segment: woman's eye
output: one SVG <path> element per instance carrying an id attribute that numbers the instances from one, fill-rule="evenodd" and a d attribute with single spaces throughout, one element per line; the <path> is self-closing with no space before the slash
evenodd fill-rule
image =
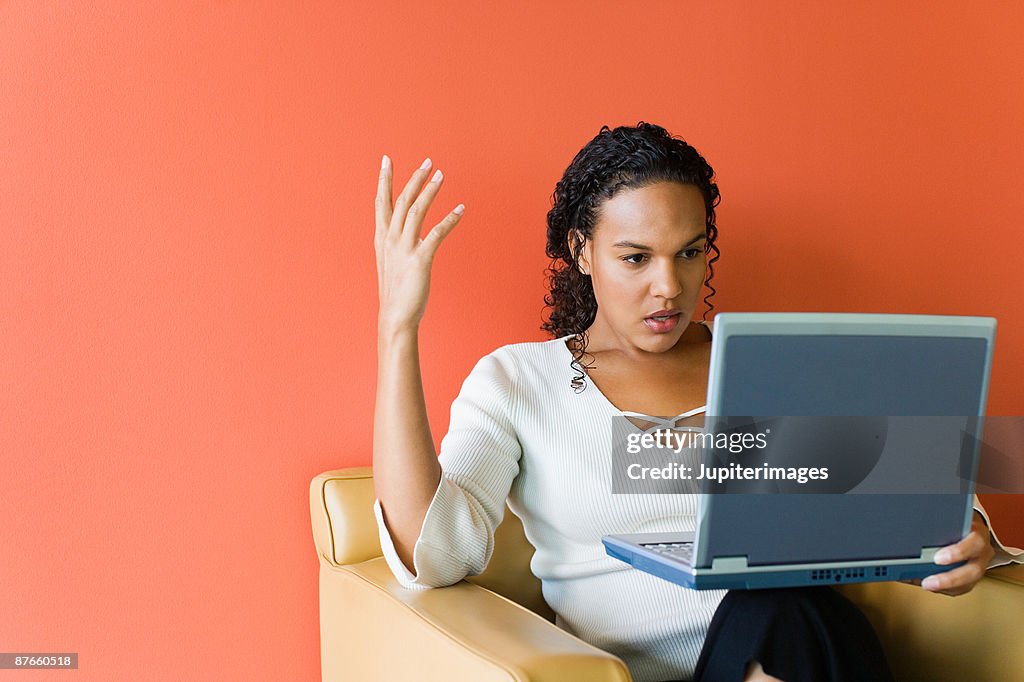
<path id="1" fill-rule="evenodd" d="M 622 260 L 627 263 L 637 265 L 643 262 L 646 258 L 646 254 L 634 254 L 627 256 L 623 257 Z M 639 260 L 630 260 L 632 259 L 641 259 Z"/>
<path id="2" fill-rule="evenodd" d="M 682 252 L 685 257 L 689 259 L 697 258 L 703 251 L 703 249 L 694 248 L 690 248 Z"/>

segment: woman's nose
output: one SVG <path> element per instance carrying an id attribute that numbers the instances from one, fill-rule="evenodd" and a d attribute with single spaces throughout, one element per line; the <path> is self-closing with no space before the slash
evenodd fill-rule
<path id="1" fill-rule="evenodd" d="M 655 269 L 654 275 L 654 279 L 651 285 L 651 294 L 655 297 L 670 300 L 679 296 L 682 292 L 682 286 L 673 265 L 663 265 Z"/>

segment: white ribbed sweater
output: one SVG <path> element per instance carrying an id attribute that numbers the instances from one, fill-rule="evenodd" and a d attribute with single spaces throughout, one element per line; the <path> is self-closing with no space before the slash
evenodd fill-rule
<path id="1" fill-rule="evenodd" d="M 536 550 L 530 569 L 542 582 L 544 598 L 557 615 L 556 624 L 584 640 L 625 660 L 636 682 L 691 678 L 710 622 L 725 591 L 691 591 L 632 568 L 606 555 L 600 538 L 606 534 L 690 530 L 695 527 L 697 495 L 612 495 L 611 447 L 613 418 L 623 416 L 590 380 L 580 394 L 570 388 L 572 354 L 564 344 L 567 338 L 507 345 L 482 358 L 468 376 L 451 408 L 450 429 L 442 441 L 439 459 L 443 473 L 413 550 L 414 574 L 397 556 L 378 501 L 374 505 L 384 557 L 401 584 L 409 588 L 442 587 L 483 571 L 491 555 L 494 530 L 502 520 L 506 504 L 522 521 L 526 535 Z"/>
<path id="2" fill-rule="evenodd" d="M 696 495 L 612 495 L 611 443 L 613 418 L 622 416 L 589 379 L 582 393 L 572 391 L 571 353 L 564 339 L 507 345 L 482 358 L 470 373 L 452 406 L 449 431 L 442 441 L 439 458 L 444 474 L 428 510 L 413 553 L 414 576 L 397 556 L 382 517 L 379 502 L 375 505 L 384 555 L 397 578 L 407 587 L 431 587 L 451 584 L 483 570 L 491 555 L 493 532 L 503 517 L 505 504 L 522 520 L 526 535 L 536 549 L 530 569 L 542 581 L 544 598 L 557 615 L 556 624 L 594 645 L 623 658 L 636 681 L 690 678 L 713 614 L 725 591 L 691 591 L 634 569 L 606 555 L 600 540 L 606 534 L 695 528 Z"/>

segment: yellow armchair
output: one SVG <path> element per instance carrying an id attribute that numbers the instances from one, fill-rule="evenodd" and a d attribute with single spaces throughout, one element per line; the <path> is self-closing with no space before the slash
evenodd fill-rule
<path id="1" fill-rule="evenodd" d="M 313 478 L 310 488 L 310 508 L 314 539 L 320 565 L 319 581 L 322 678 L 325 682 L 372 682 L 377 680 L 571 682 L 629 682 L 632 678 L 622 660 L 582 641 L 554 625 L 552 612 L 542 598 L 539 581 L 528 570 L 533 549 L 526 540 L 519 519 L 509 512 L 496 533 L 493 557 L 485 572 L 450 587 L 411 591 L 400 586 L 382 559 L 373 507 L 374 496 L 371 468 L 360 467 L 325 472 Z M 866 613 L 881 638 L 897 680 L 957 681 L 1024 680 L 1024 565 L 992 569 L 970 594 L 951 598 L 899 583 L 871 583 L 839 587 Z"/>

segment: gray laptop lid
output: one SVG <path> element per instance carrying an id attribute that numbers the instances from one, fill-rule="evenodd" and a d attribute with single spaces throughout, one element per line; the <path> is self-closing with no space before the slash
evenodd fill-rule
<path id="1" fill-rule="evenodd" d="M 707 411 L 709 424 L 715 415 L 744 416 L 872 416 L 975 417 L 984 413 L 995 326 L 993 318 L 899 315 L 796 313 L 722 313 L 715 319 Z M 749 565 L 917 557 L 923 546 L 941 546 L 958 541 L 970 521 L 964 497 L 974 491 L 968 480 L 962 494 L 860 494 L 838 495 L 788 494 L 716 494 L 703 497 L 696 566 L 709 566 L 713 557 L 746 556 Z M 843 456 L 877 458 L 878 452 L 864 446 Z"/>

